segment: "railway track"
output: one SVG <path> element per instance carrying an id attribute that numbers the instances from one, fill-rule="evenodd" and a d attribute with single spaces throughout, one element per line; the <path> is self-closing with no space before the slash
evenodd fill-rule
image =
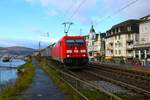
<path id="1" fill-rule="evenodd" d="M 88 82 L 90 81 L 90 83 L 94 83 L 92 81 L 98 80 L 96 81 L 101 80 L 103 80 L 117 85 L 118 86 L 122 87 L 130 91 L 137 93 L 140 97 L 140 98 L 144 98 L 145 99 L 150 98 L 150 92 L 145 90 L 129 84 L 125 83 L 124 82 L 113 79 L 104 75 L 101 75 L 94 72 L 88 69 L 84 70 L 81 71 L 83 72 L 75 71 L 67 71 L 67 73 L 68 73 L 85 81 Z"/>
<path id="2" fill-rule="evenodd" d="M 101 79 L 106 79 L 106 80 L 114 83 L 120 85 L 125 88 L 130 89 L 138 93 L 150 98 L 150 83 L 148 75 L 149 76 L 148 74 L 147 74 L 143 76 L 144 73 L 140 74 L 142 73 L 139 74 L 139 72 L 132 73 L 129 71 L 123 70 L 122 72 L 122 69 L 110 68 L 109 70 L 109 67 L 105 67 L 95 66 L 90 65 L 88 70 L 83 70 L 87 72 L 87 73 L 94 74 L 96 76 L 103 78 Z"/>
<path id="3" fill-rule="evenodd" d="M 47 64 L 49 64 L 53 66 L 54 67 L 55 66 L 54 70 L 55 69 L 58 69 L 61 73 L 65 73 L 68 75 L 66 76 L 71 76 L 71 80 L 69 80 L 69 84 L 70 83 L 74 85 L 76 83 L 75 89 L 78 83 L 79 87 L 81 86 L 85 86 L 90 87 L 91 90 L 92 88 L 92 91 L 96 89 L 96 91 L 99 91 L 98 94 L 101 95 L 100 97 L 101 99 L 104 98 L 102 99 L 113 100 L 123 100 L 121 98 L 107 91 L 106 91 L 102 88 L 98 87 L 94 85 L 90 82 L 88 80 L 91 80 L 91 79 L 90 79 L 91 75 L 88 76 L 89 78 L 86 82 L 85 80 L 78 77 L 74 74 L 72 73 L 73 72 L 67 69 L 64 69 L 61 65 L 53 63 L 48 61 Z M 93 81 L 97 80 L 99 79 L 94 76 L 92 76 L 96 78 L 92 78 L 92 80 Z M 67 82 L 67 77 L 64 77 L 64 75 L 62 76 Z M 83 70 L 79 70 L 76 72 L 80 72 L 79 73 Z M 74 82 L 78 80 L 80 82 Z M 86 76 L 88 75 L 84 76 L 84 77 L 88 77 Z M 95 94 L 96 97 L 94 98 L 98 98 L 97 97 Z M 78 86 L 77 89 L 79 89 Z M 105 94 L 103 95 L 100 94 Z"/>
<path id="4" fill-rule="evenodd" d="M 137 94 L 139 94 L 137 95 L 141 97 L 139 98 L 144 98 L 144 100 L 147 100 L 147 98 L 150 98 L 150 93 L 149 91 L 142 88 L 136 85 L 130 83 L 137 81 L 137 80 L 139 81 L 144 80 L 145 83 L 148 84 L 149 80 L 148 80 L 144 77 L 138 74 L 139 75 L 130 72 L 122 71 L 119 70 L 119 71 L 112 68 L 113 69 L 106 67 L 106 69 L 98 66 L 91 66 L 91 65 L 86 69 L 79 70 L 77 71 L 73 71 L 65 69 L 63 69 L 61 65 L 57 65 L 60 70 L 62 70 L 67 73 L 87 82 L 91 84 L 94 83 L 91 81 L 105 80 L 103 81 L 109 82 L 116 85 L 124 88 L 129 91 L 131 91 Z M 126 79 L 128 78 L 128 81 L 131 81 L 129 82 L 125 82 L 127 81 Z M 100 87 L 102 90 L 104 89 Z M 137 79 L 135 78 L 138 77 Z"/>
<path id="5" fill-rule="evenodd" d="M 135 70 L 131 70 L 123 68 L 124 67 L 120 68 L 119 66 L 114 66 L 103 64 L 98 65 L 100 64 L 89 64 L 90 67 L 101 68 L 102 70 L 102 68 L 106 70 L 106 69 L 109 70 L 117 72 L 115 73 L 120 73 L 121 72 L 123 74 L 127 74 L 131 76 L 136 77 L 138 79 L 147 80 L 145 81 L 150 81 L 150 73 L 139 71 Z"/>
<path id="6" fill-rule="evenodd" d="M 139 87 L 148 91 L 150 91 L 150 78 L 149 74 L 140 73 L 138 72 L 139 73 L 135 72 L 131 73 L 131 71 L 119 69 L 117 68 L 118 69 L 110 67 L 98 66 L 91 66 L 90 64 L 89 68 L 90 68 L 97 73 L 102 74 L 107 76 L 111 76 L 111 77 L 124 82 L 128 84 L 131 84 L 135 86 Z"/>

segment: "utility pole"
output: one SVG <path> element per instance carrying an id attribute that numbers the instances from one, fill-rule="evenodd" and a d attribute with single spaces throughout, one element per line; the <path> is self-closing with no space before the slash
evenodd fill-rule
<path id="1" fill-rule="evenodd" d="M 66 22 L 62 23 L 64 26 L 64 32 L 66 36 L 67 36 L 70 29 L 70 26 L 74 23 L 72 22 Z"/>
<path id="2" fill-rule="evenodd" d="M 39 40 L 39 52 L 41 48 L 41 42 Z"/>
<path id="3" fill-rule="evenodd" d="M 80 29 L 80 37 L 82 34 L 82 29 Z"/>
<path id="4" fill-rule="evenodd" d="M 39 40 L 39 56 L 41 56 L 41 42 Z"/>

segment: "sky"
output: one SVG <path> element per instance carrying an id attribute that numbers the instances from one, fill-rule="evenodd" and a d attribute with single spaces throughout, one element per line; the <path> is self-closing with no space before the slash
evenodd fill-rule
<path id="1" fill-rule="evenodd" d="M 111 28 L 112 26 L 128 19 L 138 19 L 145 16 L 150 14 L 150 0 L 0 0 L 0 47 L 17 46 L 24 46 L 34 48 L 38 48 L 39 41 L 41 43 L 41 47 L 43 47 L 47 46 L 52 43 L 58 41 L 64 35 L 64 26 L 61 24 L 64 22 L 72 22 L 74 23 L 71 27 L 68 34 L 71 35 L 87 35 L 89 31 L 92 24 L 94 25 L 96 32 L 105 32 Z"/>

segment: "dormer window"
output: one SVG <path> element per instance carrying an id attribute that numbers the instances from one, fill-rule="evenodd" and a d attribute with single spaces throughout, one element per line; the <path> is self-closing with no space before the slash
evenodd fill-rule
<path id="1" fill-rule="evenodd" d="M 120 28 L 118 28 L 118 32 L 121 32 Z"/>
<path id="2" fill-rule="evenodd" d="M 131 26 L 128 26 L 127 29 L 129 31 L 131 31 Z"/>

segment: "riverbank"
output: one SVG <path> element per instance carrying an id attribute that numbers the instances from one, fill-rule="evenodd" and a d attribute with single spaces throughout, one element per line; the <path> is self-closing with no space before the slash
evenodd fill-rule
<path id="1" fill-rule="evenodd" d="M 3 90 L 1 91 L 0 96 L 0 100 L 17 100 L 19 95 L 22 94 L 20 93 L 24 91 L 22 90 L 24 90 L 31 84 L 32 80 L 33 77 L 35 73 L 35 69 L 33 67 L 31 62 L 29 62 L 23 65 L 18 68 L 18 78 L 17 78 L 15 83 L 14 84 L 9 86 Z"/>

